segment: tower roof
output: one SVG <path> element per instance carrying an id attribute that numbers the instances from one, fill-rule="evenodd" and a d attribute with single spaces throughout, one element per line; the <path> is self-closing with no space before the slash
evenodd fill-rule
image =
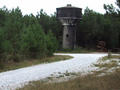
<path id="1" fill-rule="evenodd" d="M 82 8 L 72 6 L 71 4 L 68 4 L 64 7 L 58 7 L 61 8 L 77 8 L 81 9 Z"/>

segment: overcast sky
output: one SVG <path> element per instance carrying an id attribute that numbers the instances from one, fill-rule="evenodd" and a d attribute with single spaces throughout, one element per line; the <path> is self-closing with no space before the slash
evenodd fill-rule
<path id="1" fill-rule="evenodd" d="M 91 9 L 93 9 L 93 10 L 98 12 L 103 13 L 105 12 L 103 8 L 103 4 L 114 4 L 116 0 L 0 0 L 0 8 L 3 8 L 1 7 L 6 6 L 8 9 L 15 8 L 18 6 L 22 11 L 24 15 L 27 14 L 33 13 L 34 15 L 42 9 L 48 14 L 51 15 L 49 14 L 54 14 L 55 11 L 56 13 L 56 8 L 59 7 L 66 6 L 68 4 L 72 4 L 72 6 L 77 6 L 75 7 L 83 8 L 83 12 L 84 10 L 87 6 Z"/>

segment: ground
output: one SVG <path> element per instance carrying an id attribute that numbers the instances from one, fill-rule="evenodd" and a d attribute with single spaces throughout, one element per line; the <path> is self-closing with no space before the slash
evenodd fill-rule
<path id="1" fill-rule="evenodd" d="M 89 73 L 98 69 L 98 67 L 94 67 L 96 66 L 93 64 L 97 63 L 97 62 L 99 58 L 108 55 L 103 53 L 99 54 L 101 53 L 89 54 L 62 54 L 58 53 L 54 55 L 69 55 L 74 57 L 74 58 L 64 61 L 55 62 L 47 64 L 42 64 L 38 65 L 25 68 L 23 68 L 19 69 L 6 72 L 0 73 L 0 90 L 11 90 L 11 89 L 13 90 L 17 88 L 22 87 L 27 84 L 31 81 L 43 80 L 44 79 L 54 77 L 63 77 L 63 75 L 68 76 L 71 74 L 72 76 L 75 73 L 80 73 L 84 75 L 85 74 Z"/>

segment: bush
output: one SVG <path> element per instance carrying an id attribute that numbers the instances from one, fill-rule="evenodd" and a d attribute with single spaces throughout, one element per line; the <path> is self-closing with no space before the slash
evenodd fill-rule
<path id="1" fill-rule="evenodd" d="M 23 35 L 22 36 L 22 43 L 23 43 L 21 47 L 22 51 L 22 53 L 25 53 L 26 55 L 31 57 L 32 58 L 42 57 L 45 56 L 46 52 L 46 42 L 45 35 L 40 25 L 38 24 L 32 24 L 34 25 L 30 25 L 30 26 L 25 28 L 24 31 Z"/>

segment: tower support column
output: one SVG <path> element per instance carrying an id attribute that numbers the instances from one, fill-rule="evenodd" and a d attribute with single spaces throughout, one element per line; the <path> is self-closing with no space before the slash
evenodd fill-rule
<path id="1" fill-rule="evenodd" d="M 63 48 L 72 49 L 76 48 L 75 47 L 76 41 L 76 30 L 75 25 L 64 25 L 63 36 Z"/>

